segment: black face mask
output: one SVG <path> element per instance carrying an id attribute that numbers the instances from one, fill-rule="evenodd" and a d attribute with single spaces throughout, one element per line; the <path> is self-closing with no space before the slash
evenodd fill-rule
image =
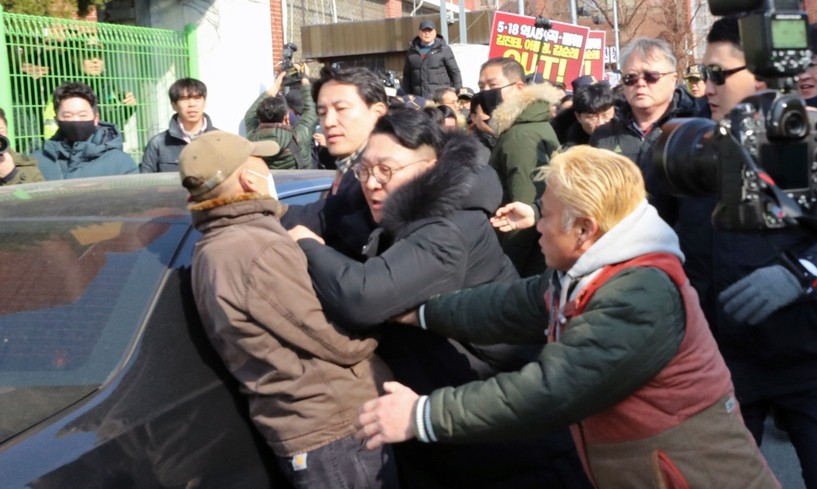
<path id="1" fill-rule="evenodd" d="M 80 142 L 89 139 L 94 132 L 95 132 L 96 126 L 93 120 L 87 121 L 58 121 L 57 122 L 59 130 L 65 140 L 72 142 Z"/>
<path id="2" fill-rule="evenodd" d="M 496 107 L 500 105 L 503 101 L 502 92 L 503 87 L 493 89 L 480 91 L 481 98 L 480 103 L 485 114 L 490 116 Z"/>

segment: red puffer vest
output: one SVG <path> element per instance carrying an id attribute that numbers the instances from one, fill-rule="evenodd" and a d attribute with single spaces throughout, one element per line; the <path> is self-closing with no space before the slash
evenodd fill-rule
<path id="1" fill-rule="evenodd" d="M 686 319 L 684 337 L 675 356 L 655 377 L 618 404 L 586 418 L 571 428 L 579 452 L 588 474 L 598 488 L 648 487 L 669 488 L 774 488 L 779 486 L 742 421 L 728 370 L 719 352 L 699 305 L 697 295 L 690 285 L 678 258 L 670 254 L 654 253 L 606 267 L 565 307 L 566 327 L 572 317 L 582 314 L 595 292 L 623 269 L 635 267 L 654 267 L 667 274 L 679 290 L 683 301 Z M 550 328 L 551 341 L 555 339 L 555 328 Z"/>

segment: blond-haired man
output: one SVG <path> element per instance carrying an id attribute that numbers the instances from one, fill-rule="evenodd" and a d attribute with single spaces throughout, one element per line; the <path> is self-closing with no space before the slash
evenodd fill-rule
<path id="1" fill-rule="evenodd" d="M 193 223 L 202 234 L 193 255 L 192 280 L 195 300 L 207 335 L 248 398 L 251 418 L 275 453 L 278 467 L 294 488 L 356 487 L 379 488 L 398 487 L 396 468 L 391 450 L 367 452 L 354 437 L 356 411 L 361 402 L 378 394 L 377 384 L 391 378 L 387 367 L 374 354 L 376 340 L 355 338 L 327 320 L 308 277 L 306 256 L 277 220 L 285 209 L 276 198 L 271 176 L 263 158 L 276 155 L 280 148 L 274 140 L 253 143 L 237 135 L 212 130 L 191 141 L 180 154 L 179 167 L 183 186 L 190 192 Z"/>
<path id="2" fill-rule="evenodd" d="M 537 360 L 518 371 L 458 387 L 440 389 L 427 396 L 418 396 L 398 383 L 386 383 L 388 395 L 365 403 L 360 414 L 358 435 L 370 448 L 415 437 L 426 442 L 461 442 L 525 437 L 570 424 L 587 472 L 597 488 L 666 487 L 768 488 L 779 487 L 742 422 L 729 375 L 682 268 L 677 237 L 645 200 L 644 180 L 638 168 L 629 159 L 607 151 L 579 145 L 555 157 L 542 173 L 547 188 L 541 199 L 540 244 L 548 266 L 555 271 L 550 280 L 533 277 L 513 284 L 492 284 L 434 298 L 404 319 L 448 336 L 483 343 L 540 339 L 543 332 L 550 338 Z"/>

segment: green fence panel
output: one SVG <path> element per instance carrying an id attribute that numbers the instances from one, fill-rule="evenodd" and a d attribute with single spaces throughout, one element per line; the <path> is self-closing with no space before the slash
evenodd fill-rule
<path id="1" fill-rule="evenodd" d="M 99 100 L 101 119 L 116 125 L 124 136 L 125 148 L 138 162 L 149 138 L 165 129 L 172 112 L 167 96 L 168 87 L 177 79 L 194 75 L 190 70 L 195 68 L 195 52 L 191 47 L 191 27 L 182 32 L 167 30 L 5 13 L 0 8 L 0 106 L 6 111 L 12 143 L 20 152 L 29 153 L 41 147 L 43 142 L 56 132 L 52 96 L 54 89 L 61 84 L 70 81 L 82 81 L 93 88 Z"/>

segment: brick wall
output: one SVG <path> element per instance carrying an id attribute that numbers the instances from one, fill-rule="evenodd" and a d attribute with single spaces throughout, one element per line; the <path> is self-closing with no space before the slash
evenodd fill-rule
<path id="1" fill-rule="evenodd" d="M 273 59 L 270 61 L 274 64 L 281 61 L 284 41 L 282 7 L 281 0 L 270 0 L 270 14 L 271 32 Z"/>

